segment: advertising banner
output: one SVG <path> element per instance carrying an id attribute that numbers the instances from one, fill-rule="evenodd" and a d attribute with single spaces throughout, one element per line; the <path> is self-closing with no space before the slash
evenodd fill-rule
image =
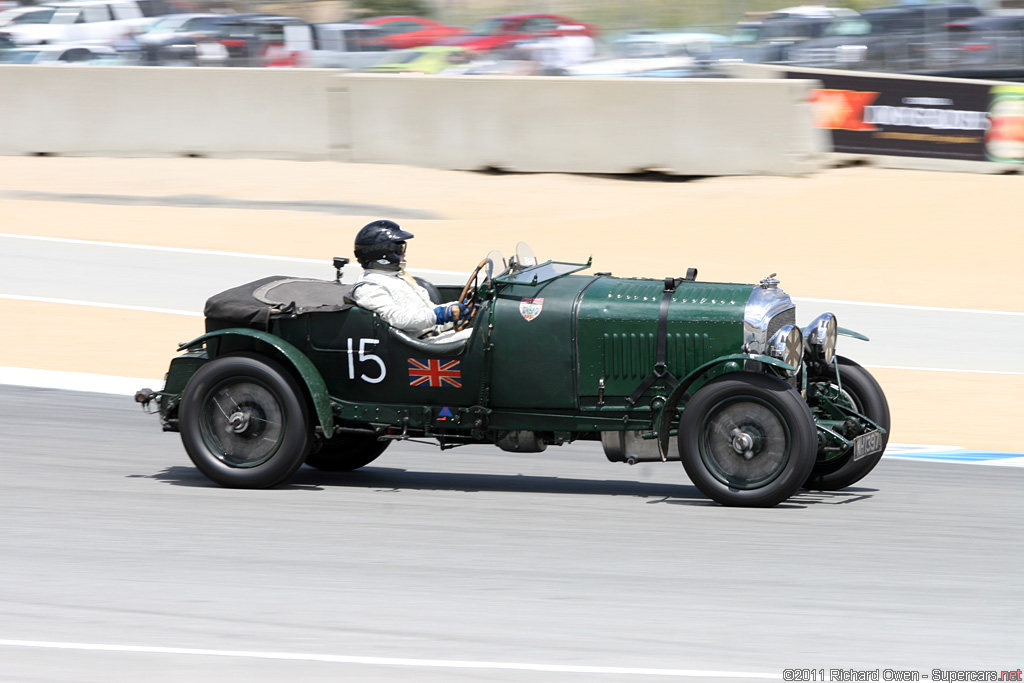
<path id="1" fill-rule="evenodd" d="M 875 75 L 841 74 L 787 70 L 787 78 L 818 79 L 824 87 L 813 92 L 811 97 L 818 126 L 832 131 L 835 152 L 1014 163 L 1024 163 L 1024 85 L 998 85 L 982 82 L 879 77 Z"/>

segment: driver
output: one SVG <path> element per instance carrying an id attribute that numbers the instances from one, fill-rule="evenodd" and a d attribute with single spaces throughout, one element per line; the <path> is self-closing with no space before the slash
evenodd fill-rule
<path id="1" fill-rule="evenodd" d="M 376 313 L 388 324 L 414 337 L 441 341 L 437 334 L 444 332 L 443 342 L 469 335 L 470 330 L 451 332 L 451 324 L 469 315 L 469 307 L 459 302 L 449 302 L 438 306 L 431 302 L 428 292 L 404 271 L 407 241 L 415 236 L 389 220 L 376 220 L 364 226 L 355 238 L 354 255 L 365 270 L 348 296 L 359 306 Z"/>

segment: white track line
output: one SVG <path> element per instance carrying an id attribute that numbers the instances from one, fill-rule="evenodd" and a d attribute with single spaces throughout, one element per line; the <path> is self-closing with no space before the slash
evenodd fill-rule
<path id="1" fill-rule="evenodd" d="M 202 249 L 145 245 L 139 244 L 75 239 L 4 233 L 0 233 L 0 238 L 19 239 L 80 245 L 165 252 L 224 257 L 254 259 L 312 264 L 331 265 L 327 259 L 317 259 L 301 257 L 293 257 Z M 467 276 L 467 272 L 431 269 L 409 268 L 410 272 L 428 273 L 433 274 Z"/>
<path id="2" fill-rule="evenodd" d="M 1016 467 L 1024 468 L 1024 457 L 1020 457 L 1018 458 L 1006 458 L 1002 459 L 977 462 L 976 464 L 993 466 Z"/>
<path id="3" fill-rule="evenodd" d="M 927 462 L 941 464 L 975 466 L 979 465 L 1003 467 L 1024 468 L 1024 457 L 1018 458 L 995 458 L 988 460 L 958 460 L 947 457 L 930 457 L 926 454 L 918 456 L 890 455 L 886 453 L 884 456 L 886 460 L 900 460 L 908 462 Z M 939 454 L 939 456 L 947 456 L 951 454 Z"/>
<path id="4" fill-rule="evenodd" d="M 934 368 L 903 366 L 871 365 L 865 365 L 865 367 L 872 369 L 917 371 L 926 372 L 939 372 L 956 373 L 979 374 L 1002 375 L 1013 376 L 1024 376 L 1024 372 L 1020 371 L 1004 371 L 986 370 L 966 369 Z"/>
<path id="5" fill-rule="evenodd" d="M 793 296 L 792 299 L 796 302 L 820 303 L 824 304 L 847 305 L 908 310 L 914 310 L 930 312 L 979 314 L 1024 317 L 1024 312 L 1004 311 L 985 309 L 952 308 L 870 302 L 803 297 Z"/>
<path id="6" fill-rule="evenodd" d="M 204 317 L 202 313 L 173 309 L 169 309 L 141 306 L 125 305 L 45 297 L 41 297 L 6 294 L 0 294 L 0 299 L 16 300 L 43 303 L 51 303 L 122 310 L 126 310 L 196 317 Z"/>
<path id="7" fill-rule="evenodd" d="M 590 666 L 474 661 L 375 657 L 274 652 L 219 650 L 206 649 L 37 641 L 13 640 L 0 639 L 0 646 L 10 647 L 97 651 L 102 652 L 160 654 L 262 659 L 390 666 L 473 669 L 494 669 L 581 674 L 612 674 L 646 676 L 782 680 L 782 674 L 727 671 L 714 671 L 683 669 L 662 669 L 627 667 Z"/>
<path id="8" fill-rule="evenodd" d="M 0 233 L 0 238 L 16 239 L 102 247 L 154 251 L 231 257 L 307 263 L 325 263 L 326 259 L 316 259 L 300 257 L 292 257 L 203 249 L 159 246 L 128 243 L 87 240 L 41 236 Z"/>
<path id="9" fill-rule="evenodd" d="M 157 390 L 163 387 L 164 383 L 162 379 L 115 376 L 77 372 L 45 370 L 0 366 L 0 385 L 8 385 L 35 388 L 88 392 L 126 396 L 133 396 L 139 388 L 147 387 Z"/>

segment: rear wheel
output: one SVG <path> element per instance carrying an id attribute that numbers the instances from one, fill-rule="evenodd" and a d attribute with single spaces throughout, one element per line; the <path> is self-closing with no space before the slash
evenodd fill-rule
<path id="1" fill-rule="evenodd" d="M 325 471 L 341 472 L 355 470 L 365 466 L 376 459 L 389 445 L 390 441 L 381 441 L 372 435 L 351 434 L 335 437 L 324 442 L 318 451 L 309 455 L 306 459 L 306 464 L 317 469 Z"/>
<path id="2" fill-rule="evenodd" d="M 201 367 L 190 380 L 184 392 L 179 413 L 181 438 L 189 457 L 201 472 L 219 485 L 235 488 L 268 488 L 290 477 L 303 462 L 310 447 L 310 426 L 308 410 L 300 387 L 288 372 L 278 364 L 266 358 L 246 355 L 232 355 L 213 360 Z"/>
<path id="3" fill-rule="evenodd" d="M 689 477 L 701 492 L 724 506 L 772 507 L 792 496 L 807 478 L 814 464 L 816 447 L 816 430 L 810 410 L 799 394 L 782 380 L 765 375 L 744 372 L 730 374 L 713 380 L 699 390 L 685 407 L 679 424 L 678 441 L 682 463 Z"/>
<path id="4" fill-rule="evenodd" d="M 840 382 L 836 381 L 834 366 L 825 367 L 823 372 L 809 377 L 809 382 L 816 392 L 824 392 L 832 400 L 844 405 L 865 416 L 886 430 L 886 434 L 882 436 L 883 449 L 876 454 L 853 461 L 852 451 L 834 459 L 817 463 L 805 485 L 806 488 L 818 490 L 838 490 L 852 485 L 868 474 L 880 461 L 889 437 L 890 415 L 886 398 L 880 386 L 870 373 L 857 363 L 845 357 L 837 356 Z"/>

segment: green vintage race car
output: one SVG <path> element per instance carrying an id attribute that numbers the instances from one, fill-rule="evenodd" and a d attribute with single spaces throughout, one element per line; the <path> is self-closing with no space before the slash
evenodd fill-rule
<path id="1" fill-rule="evenodd" d="M 600 441 L 608 459 L 615 462 L 681 461 L 690 479 L 707 497 L 726 505 L 772 507 L 804 488 L 837 490 L 859 481 L 878 463 L 887 442 L 891 418 L 884 393 L 866 369 L 835 353 L 837 335 L 867 338 L 839 327 L 832 313 L 824 313 L 802 329 L 796 325 L 795 305 L 772 275 L 755 285 L 700 282 L 691 268 L 685 278 L 643 279 L 613 277 L 608 273 L 582 274 L 591 263 L 537 262 L 524 244 L 507 264 L 495 253 L 483 260 L 463 287 L 428 287 L 438 302 L 457 298 L 474 306 L 468 341 L 434 341 L 413 338 L 352 303 L 340 273 L 347 259 L 335 259 L 336 281 L 270 277 L 217 294 L 206 304 L 206 334 L 180 346 L 161 391 L 140 390 L 135 399 L 159 413 L 165 431 L 178 431 L 191 460 L 206 476 L 225 487 L 266 488 L 287 480 L 303 463 L 322 470 L 350 471 L 374 461 L 393 440 L 432 439 L 443 449 L 469 444 L 493 444 L 508 452 L 535 452 L 577 440 Z"/>

